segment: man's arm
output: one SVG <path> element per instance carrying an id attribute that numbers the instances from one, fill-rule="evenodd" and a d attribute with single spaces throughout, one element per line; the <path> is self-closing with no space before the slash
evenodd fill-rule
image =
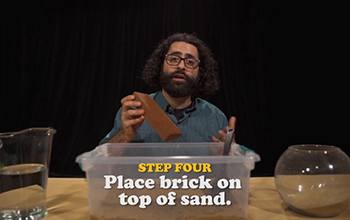
<path id="1" fill-rule="evenodd" d="M 113 137 L 107 142 L 110 143 L 128 143 L 130 142 L 132 138 L 127 137 L 124 133 L 124 129 L 121 130 Z"/>
<path id="2" fill-rule="evenodd" d="M 142 124 L 144 119 L 144 115 L 145 111 L 141 109 L 134 109 L 141 106 L 141 102 L 135 101 L 135 97 L 132 95 L 124 97 L 121 101 L 122 107 L 118 112 L 116 116 L 114 126 L 112 130 L 99 144 L 108 143 L 129 143 L 135 135 L 137 130 Z"/>

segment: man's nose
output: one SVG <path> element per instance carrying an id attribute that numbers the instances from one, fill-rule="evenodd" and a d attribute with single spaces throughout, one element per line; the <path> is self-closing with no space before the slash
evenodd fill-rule
<path id="1" fill-rule="evenodd" d="M 185 69 L 186 65 L 185 67 L 185 60 L 181 60 L 179 64 L 178 65 L 178 69 Z"/>

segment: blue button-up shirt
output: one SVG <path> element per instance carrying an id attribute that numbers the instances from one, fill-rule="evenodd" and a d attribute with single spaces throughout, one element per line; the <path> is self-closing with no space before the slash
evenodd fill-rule
<path id="1" fill-rule="evenodd" d="M 173 109 L 169 104 L 161 92 L 159 91 L 150 95 L 166 114 L 178 127 L 182 132 L 178 139 L 169 141 L 167 142 L 212 142 L 212 136 L 218 136 L 218 130 L 225 130 L 225 128 L 228 124 L 228 120 L 224 113 L 212 104 L 200 98 L 195 98 L 192 105 L 184 111 L 184 117 L 179 120 L 173 114 Z M 160 142 L 165 142 L 155 131 L 145 119 L 143 123 L 137 131 L 131 142 L 145 142 L 149 143 Z M 100 144 L 106 143 L 122 129 L 121 115 L 122 107 L 118 111 L 115 118 L 113 129 L 101 140 Z"/>

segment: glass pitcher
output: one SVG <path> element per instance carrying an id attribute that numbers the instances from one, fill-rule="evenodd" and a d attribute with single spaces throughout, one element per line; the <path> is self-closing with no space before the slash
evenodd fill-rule
<path id="1" fill-rule="evenodd" d="M 47 183 L 53 137 L 56 132 L 54 128 L 49 127 L 47 128 L 31 128 L 16 132 L 12 132 L 0 133 L 0 220 L 4 219 L 8 220 L 12 219 L 25 220 L 40 219 L 46 216 L 47 212 L 45 207 Z"/>

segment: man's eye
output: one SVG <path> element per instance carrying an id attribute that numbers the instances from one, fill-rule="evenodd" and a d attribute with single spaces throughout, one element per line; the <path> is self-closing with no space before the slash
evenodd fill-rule
<path id="1" fill-rule="evenodd" d="M 194 66 L 195 65 L 195 61 L 192 59 L 187 59 L 186 61 L 188 65 Z"/>
<path id="2" fill-rule="evenodd" d="M 179 61 L 179 58 L 175 57 L 171 57 L 170 60 L 170 62 L 174 62 L 174 63 Z"/>

